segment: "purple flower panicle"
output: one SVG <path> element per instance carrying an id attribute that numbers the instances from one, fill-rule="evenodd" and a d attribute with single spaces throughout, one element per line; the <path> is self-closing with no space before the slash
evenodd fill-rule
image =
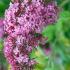
<path id="1" fill-rule="evenodd" d="M 1 17 L 0 22 L 0 39 L 2 39 L 4 34 L 4 30 L 3 25 L 4 27 L 3 23 L 3 19 Z"/>
<path id="2" fill-rule="evenodd" d="M 20 3 L 21 2 L 17 3 L 19 2 L 10 3 L 10 6 L 9 7 L 5 12 L 4 27 L 5 35 L 7 35 L 7 37 L 5 37 L 4 44 L 5 48 L 4 46 L 4 52 L 5 56 L 10 64 L 11 64 L 12 68 L 12 70 L 21 70 L 20 68 L 24 67 L 22 66 L 24 65 L 31 66 L 35 64 L 35 61 L 32 59 L 30 59 L 29 54 L 31 53 L 32 49 L 38 46 L 40 41 L 42 40 L 42 36 L 35 37 L 35 35 L 37 32 L 40 36 L 42 31 L 42 30 L 47 24 L 51 24 L 55 22 L 56 22 L 58 13 L 58 9 L 56 4 L 53 2 L 51 2 L 46 5 L 44 4 L 43 0 L 33 0 L 29 2 L 29 0 L 24 0 L 24 1 Z"/>

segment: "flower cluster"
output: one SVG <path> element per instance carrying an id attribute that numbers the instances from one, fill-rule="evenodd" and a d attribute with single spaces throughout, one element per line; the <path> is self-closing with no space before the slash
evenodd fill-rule
<path id="1" fill-rule="evenodd" d="M 32 59 L 30 59 L 29 55 L 31 52 L 33 48 L 37 47 L 42 39 L 41 32 L 44 27 L 48 24 L 52 24 L 52 23 L 56 22 L 57 18 L 58 10 L 57 5 L 53 2 L 46 4 L 48 5 L 44 4 L 45 3 L 41 0 L 34 0 L 30 1 L 28 0 L 24 0 L 24 1 L 20 3 L 21 2 L 17 3 L 19 2 L 10 3 L 10 6 L 9 7 L 5 12 L 4 26 L 5 36 L 6 36 L 4 42 L 4 52 L 5 56 L 10 64 L 11 64 L 12 68 L 12 70 L 21 70 L 21 69 L 24 65 L 27 66 L 31 66 L 35 64 L 36 62 Z M 35 34 L 38 34 L 38 36 L 35 36 Z"/>
<path id="2" fill-rule="evenodd" d="M 3 19 L 1 17 L 0 22 L 0 39 L 4 38 L 3 37 L 4 32 L 3 23 Z"/>

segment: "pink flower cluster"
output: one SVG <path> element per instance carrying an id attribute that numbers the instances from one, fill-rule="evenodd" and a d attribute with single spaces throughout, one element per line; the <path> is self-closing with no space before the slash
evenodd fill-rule
<path id="1" fill-rule="evenodd" d="M 1 17 L 0 22 L 0 39 L 4 38 L 3 37 L 4 32 L 3 23 L 3 19 Z"/>
<path id="2" fill-rule="evenodd" d="M 48 5 L 44 4 L 45 3 L 41 0 L 32 0 L 30 3 L 29 0 L 24 0 L 23 2 L 19 3 L 18 2 L 10 3 L 10 4 L 9 8 L 5 11 L 4 28 L 5 34 L 6 36 L 4 42 L 4 51 L 5 57 L 6 57 L 8 61 L 11 65 L 13 69 L 11 70 L 21 70 L 20 67 L 21 69 L 23 65 L 31 66 L 36 63 L 35 62 L 33 59 L 30 59 L 29 54 L 31 53 L 32 49 L 38 46 L 42 38 L 41 33 L 42 29 L 48 24 L 54 23 L 57 19 L 58 10 L 57 5 L 53 2 L 49 3 Z M 35 34 L 39 34 L 39 36 L 35 37 Z"/>

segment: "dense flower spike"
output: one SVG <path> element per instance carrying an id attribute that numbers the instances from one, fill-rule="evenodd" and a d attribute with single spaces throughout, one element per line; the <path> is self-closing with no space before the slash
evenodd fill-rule
<path id="1" fill-rule="evenodd" d="M 44 4 L 43 0 L 24 0 L 23 2 L 19 2 L 16 0 L 18 2 L 10 3 L 10 4 L 9 8 L 6 10 L 5 14 L 4 27 L 5 35 L 7 35 L 7 37 L 5 37 L 4 46 L 5 46 L 4 51 L 5 56 L 11 65 L 12 66 L 12 70 L 22 70 L 23 65 L 31 66 L 35 64 L 35 61 L 34 60 L 29 58 L 29 53 L 32 51 L 33 47 L 37 47 L 42 39 L 41 32 L 44 27 L 48 24 L 52 24 L 52 23 L 56 22 L 57 18 L 58 10 L 57 6 L 54 2 L 48 3 L 46 6 L 45 3 Z M 35 34 L 37 34 L 40 36 L 35 37 Z"/>
<path id="2" fill-rule="evenodd" d="M 3 38 L 4 31 L 3 24 L 3 19 L 1 17 L 0 22 L 0 39 Z"/>

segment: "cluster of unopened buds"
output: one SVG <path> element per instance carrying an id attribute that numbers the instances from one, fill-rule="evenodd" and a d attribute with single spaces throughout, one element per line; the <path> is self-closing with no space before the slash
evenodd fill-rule
<path id="1" fill-rule="evenodd" d="M 25 0 L 21 1 L 17 0 L 15 0 L 11 2 L 9 7 L 5 12 L 4 27 L 5 34 L 4 37 L 5 35 L 4 42 L 4 52 L 5 56 L 10 64 L 12 68 L 12 70 L 24 70 L 23 67 L 28 66 L 28 67 L 32 67 L 32 66 L 37 63 L 33 60 L 35 59 L 30 59 L 29 55 L 32 51 L 34 47 L 35 49 L 38 45 L 39 47 L 39 45 L 44 38 L 42 37 L 41 33 L 43 28 L 49 24 L 51 24 L 55 22 L 56 22 L 58 13 L 58 8 L 55 2 L 52 2 L 54 1 L 47 3 L 49 4 L 44 3 L 44 1 L 42 0 Z M 37 35 L 37 36 L 34 35 L 38 34 Z"/>

